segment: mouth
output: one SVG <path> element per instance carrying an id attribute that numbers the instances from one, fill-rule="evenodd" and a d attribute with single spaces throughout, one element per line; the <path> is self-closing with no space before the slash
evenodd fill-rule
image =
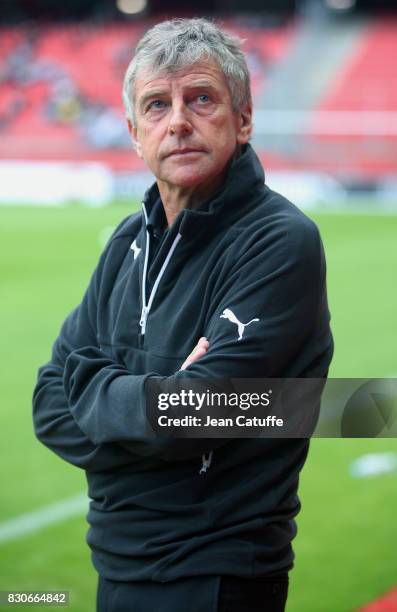
<path id="1" fill-rule="evenodd" d="M 178 149 L 171 151 L 168 155 L 167 153 L 166 157 L 174 157 L 179 156 L 177 157 L 184 156 L 191 156 L 200 154 L 206 152 L 202 149 L 185 148 L 183 149 Z"/>

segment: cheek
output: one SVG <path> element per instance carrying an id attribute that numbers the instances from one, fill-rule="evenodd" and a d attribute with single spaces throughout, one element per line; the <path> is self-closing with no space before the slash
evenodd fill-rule
<path id="1" fill-rule="evenodd" d="M 237 135 L 234 117 L 230 116 L 223 116 L 221 117 L 216 117 L 208 126 L 208 130 L 207 132 L 209 140 L 213 142 L 215 147 L 219 149 L 226 146 L 235 147 L 237 143 Z"/>
<path id="2" fill-rule="evenodd" d="M 149 124 L 142 122 L 139 128 L 138 133 L 138 140 L 140 144 L 141 149 L 145 158 L 148 157 L 153 157 L 158 149 L 161 143 L 162 136 L 162 132 L 159 128 L 160 126 Z"/>
<path id="3" fill-rule="evenodd" d="M 237 145 L 236 136 L 231 126 L 227 126 L 222 130 L 218 130 L 216 134 L 216 139 L 213 135 L 213 149 L 216 154 L 217 158 L 223 161 L 231 155 L 232 155 Z"/>
<path id="4" fill-rule="evenodd" d="M 159 144 L 153 134 L 147 133 L 142 138 L 140 142 L 141 144 L 141 150 L 143 159 L 147 162 L 154 162 L 156 159 L 156 155 L 159 145 Z"/>

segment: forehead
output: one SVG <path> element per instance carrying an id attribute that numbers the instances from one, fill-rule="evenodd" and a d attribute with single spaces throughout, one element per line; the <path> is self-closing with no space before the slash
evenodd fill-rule
<path id="1" fill-rule="evenodd" d="M 144 95 L 159 90 L 170 90 L 174 88 L 181 89 L 197 86 L 209 86 L 220 91 L 229 90 L 225 76 L 216 62 L 212 60 L 209 61 L 197 63 L 179 70 L 173 71 L 169 71 L 153 72 L 153 69 L 147 68 L 143 68 L 138 71 L 135 82 L 135 97 L 138 101 Z"/>

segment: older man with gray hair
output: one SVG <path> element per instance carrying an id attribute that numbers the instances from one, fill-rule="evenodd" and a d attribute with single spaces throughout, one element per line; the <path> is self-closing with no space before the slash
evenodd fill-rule
<path id="1" fill-rule="evenodd" d="M 293 565 L 292 540 L 296 533 L 295 517 L 299 510 L 298 477 L 308 452 L 308 440 L 281 438 L 155 438 L 147 433 L 145 385 L 155 379 L 172 384 L 187 378 L 197 379 L 326 377 L 333 351 L 326 294 L 324 253 L 316 226 L 299 209 L 265 185 L 263 169 L 249 142 L 252 130 L 252 107 L 249 74 L 239 40 L 205 19 L 182 19 L 162 22 L 145 33 L 126 72 L 123 93 L 129 131 L 137 152 L 157 178 L 142 202 L 142 211 L 123 219 L 104 250 L 80 305 L 68 315 L 54 344 L 50 361 L 40 368 L 33 401 L 35 430 L 39 439 L 62 458 L 86 471 L 90 498 L 88 541 L 98 576 L 97 612 L 146 612 L 151 609 L 166 612 L 278 612 L 284 610 L 288 587 L 288 573 Z"/>

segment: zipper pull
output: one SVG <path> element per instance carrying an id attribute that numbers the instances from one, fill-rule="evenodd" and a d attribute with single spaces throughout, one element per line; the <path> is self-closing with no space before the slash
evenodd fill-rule
<path id="1" fill-rule="evenodd" d="M 148 311 L 148 307 L 146 306 L 145 305 L 142 309 L 141 316 L 139 324 L 141 328 L 141 333 L 144 334 L 145 334 L 146 323 Z"/>
<path id="2" fill-rule="evenodd" d="M 206 473 L 207 470 L 211 465 L 213 453 L 213 451 L 210 451 L 208 454 L 208 458 L 205 452 L 202 456 L 202 466 L 199 473 L 200 475 Z"/>

